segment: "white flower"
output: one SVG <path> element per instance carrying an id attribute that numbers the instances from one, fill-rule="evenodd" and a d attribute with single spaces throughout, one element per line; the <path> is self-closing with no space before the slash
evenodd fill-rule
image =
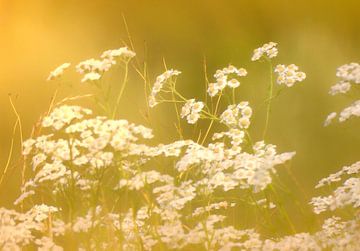
<path id="1" fill-rule="evenodd" d="M 148 99 L 149 105 L 151 108 L 158 104 L 157 100 L 156 99 L 157 94 L 161 91 L 163 87 L 172 77 L 177 76 L 180 74 L 181 74 L 181 71 L 171 69 L 166 71 L 165 72 L 157 77 L 152 89 L 150 95 Z"/>
<path id="2" fill-rule="evenodd" d="M 118 58 L 130 59 L 136 56 L 136 53 L 130 50 L 126 47 L 122 47 L 118 49 L 108 50 L 103 52 L 101 56 L 101 58 L 110 60 L 114 64 L 116 63 L 115 59 Z"/>
<path id="3" fill-rule="evenodd" d="M 340 82 L 332 86 L 329 92 L 330 95 L 343 94 L 347 93 L 350 89 L 351 88 L 351 84 L 350 83 L 346 81 L 341 81 L 343 82 Z"/>
<path id="4" fill-rule="evenodd" d="M 243 68 L 237 68 L 233 65 L 229 65 L 229 66 L 215 72 L 214 76 L 216 79 L 216 83 L 209 83 L 207 91 L 208 93 L 211 97 L 215 96 L 218 92 L 222 90 L 227 86 L 231 88 L 236 88 L 241 85 L 240 84 L 239 80 L 235 78 L 242 77 L 243 77 L 247 75 L 247 71 Z M 230 76 L 232 78 L 229 80 Z"/>
<path id="5" fill-rule="evenodd" d="M 351 64 L 346 64 L 341 66 L 337 69 L 336 76 L 340 78 L 345 81 L 350 81 L 355 83 L 358 84 L 360 83 L 360 65 L 357 63 L 349 63 Z"/>
<path id="6" fill-rule="evenodd" d="M 187 100 L 187 101 L 183 107 L 182 106 L 181 114 L 180 114 L 182 118 L 187 117 L 187 120 L 189 124 L 195 124 L 200 117 L 200 113 L 202 110 L 204 106 L 204 103 L 202 102 L 195 102 L 195 99 L 189 99 L 191 100 Z"/>
<path id="7" fill-rule="evenodd" d="M 238 88 L 236 87 L 240 86 L 240 82 L 236 79 L 232 79 L 228 81 L 228 86 L 232 88 Z"/>
<path id="8" fill-rule="evenodd" d="M 47 79 L 47 81 L 49 81 L 62 76 L 64 72 L 64 70 L 65 70 L 70 67 L 71 64 L 69 63 L 65 63 L 61 65 L 51 72 Z"/>
<path id="9" fill-rule="evenodd" d="M 89 82 L 93 81 L 98 80 L 101 78 L 101 74 L 100 74 L 96 72 L 89 72 L 88 74 L 87 72 L 81 80 L 81 82 Z"/>
<path id="10" fill-rule="evenodd" d="M 356 101 L 348 107 L 347 107 L 340 112 L 339 117 L 339 122 L 343 122 L 347 120 L 351 117 L 354 116 L 359 117 L 360 115 L 360 100 L 358 100 Z"/>
<path id="11" fill-rule="evenodd" d="M 326 119 L 324 123 L 325 128 L 327 126 L 328 126 L 337 115 L 337 113 L 335 112 L 333 112 L 329 114 Z"/>
<path id="12" fill-rule="evenodd" d="M 247 129 L 249 127 L 250 123 L 250 119 L 252 114 L 252 110 L 250 106 L 248 106 L 248 102 L 242 102 L 237 105 L 232 105 L 228 106 L 226 110 L 221 114 L 220 119 L 221 122 L 231 127 L 236 127 L 243 128 Z"/>
<path id="13" fill-rule="evenodd" d="M 251 59 L 252 61 L 256 61 L 263 57 L 272 58 L 276 57 L 278 53 L 277 44 L 278 43 L 270 42 L 263 45 L 263 46 L 256 49 L 254 51 L 253 55 Z"/>
<path id="14" fill-rule="evenodd" d="M 277 83 L 280 85 L 284 84 L 289 87 L 293 86 L 296 82 L 300 82 L 304 80 L 306 78 L 306 74 L 304 72 L 298 71 L 298 66 L 294 65 L 296 64 L 291 64 L 287 66 L 280 64 L 276 66 L 274 71 L 278 74 Z"/>

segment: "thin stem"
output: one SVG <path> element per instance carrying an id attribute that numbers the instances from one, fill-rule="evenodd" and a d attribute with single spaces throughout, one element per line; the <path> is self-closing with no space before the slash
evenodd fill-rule
<path id="1" fill-rule="evenodd" d="M 23 133 L 21 119 L 19 113 L 18 113 L 16 108 L 12 100 L 11 96 L 9 96 L 9 100 L 12 108 L 17 118 L 18 123 L 19 127 L 20 138 L 21 148 L 21 152 L 23 148 Z M 25 172 L 26 164 L 23 156 L 23 165 L 21 175 L 21 181 L 22 187 L 25 183 Z"/>
<path id="2" fill-rule="evenodd" d="M 269 59 L 270 73 L 270 79 L 269 88 L 268 97 L 267 106 L 266 117 L 265 126 L 263 134 L 264 141 L 267 133 L 269 123 L 269 119 L 271 110 L 271 104 L 273 93 L 273 69 L 271 61 Z"/>
<path id="3" fill-rule="evenodd" d="M 112 117 L 114 119 L 116 114 L 118 110 L 119 104 L 122 96 L 125 89 L 126 83 L 127 83 L 128 73 L 128 62 L 126 62 L 125 65 L 125 70 L 122 86 L 118 95 L 118 96 L 116 100 L 116 104 L 113 112 Z"/>
<path id="4" fill-rule="evenodd" d="M 172 100 L 173 100 L 176 113 L 177 120 L 178 124 L 177 127 L 175 124 L 175 126 L 177 129 L 180 139 L 184 139 L 183 138 L 181 127 L 181 125 L 180 114 L 177 106 L 176 99 L 174 92 L 172 92 Z M 173 84 L 173 90 L 176 90 L 175 81 Z"/>
<path id="5" fill-rule="evenodd" d="M 277 205 L 279 208 L 280 212 L 284 218 L 287 222 L 291 230 L 294 234 L 297 232 L 295 227 L 290 218 L 287 212 L 284 208 L 280 200 L 279 196 L 276 191 L 272 185 L 271 183 L 269 186 L 270 189 L 273 193 L 277 200 Z"/>
<path id="6" fill-rule="evenodd" d="M 10 165 L 12 157 L 14 144 L 16 130 L 19 122 L 17 119 L 14 125 L 11 141 L 10 148 L 7 160 L 7 162 L 3 171 L 2 175 L 0 179 L 0 187 L 2 183 Z"/>
<path id="7" fill-rule="evenodd" d="M 202 144 L 204 144 L 205 141 L 208 136 L 209 133 L 215 120 L 211 120 L 210 124 L 201 143 Z M 220 92 L 215 108 L 214 115 L 216 116 L 219 106 L 220 100 L 221 100 L 222 92 Z"/>

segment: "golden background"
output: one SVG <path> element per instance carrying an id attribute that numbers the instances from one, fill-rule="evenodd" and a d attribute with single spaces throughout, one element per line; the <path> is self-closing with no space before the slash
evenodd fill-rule
<path id="1" fill-rule="evenodd" d="M 275 62 L 287 64 L 294 63 L 307 73 L 307 79 L 282 93 L 274 102 L 270 121 L 269 142 L 278 145 L 279 151 L 298 151 L 292 165 L 292 170 L 303 188 L 310 196 L 314 195 L 313 187 L 318 180 L 346 164 L 351 164 L 359 159 L 360 138 L 358 129 L 359 123 L 356 119 L 346 123 L 323 128 L 322 124 L 327 114 L 332 111 L 339 111 L 353 100 L 342 97 L 332 97 L 327 94 L 329 87 L 337 81 L 335 74 L 337 67 L 346 63 L 359 61 L 360 35 L 359 1 L 268 1 L 225 1 L 166 1 L 162 0 L 146 1 L 98 1 L 1 0 L 0 5 L 0 115 L 0 171 L 5 166 L 12 134 L 12 129 L 16 119 L 8 99 L 10 92 L 21 116 L 25 138 L 30 135 L 31 127 L 48 107 L 55 88 L 53 84 L 45 81 L 50 71 L 64 62 L 70 62 L 74 65 L 85 59 L 99 56 L 103 50 L 121 47 L 128 39 L 122 13 L 125 17 L 140 61 L 145 59 L 149 67 L 150 79 L 163 72 L 163 57 L 169 68 L 180 69 L 183 73 L 177 84 L 187 97 L 203 97 L 204 84 L 203 61 L 206 57 L 209 78 L 215 70 L 230 64 L 248 69 L 249 77 L 241 83 L 242 100 L 249 100 L 255 110 L 252 133 L 255 140 L 260 140 L 265 118 L 265 106 L 261 104 L 265 97 L 268 80 L 268 69 L 267 64 L 249 61 L 254 49 L 269 41 L 279 42 L 279 55 Z M 124 118 L 144 124 L 141 114 L 145 106 L 142 81 L 136 74 L 132 74 L 122 106 L 121 114 Z M 168 115 L 174 111 L 163 106 L 155 108 L 153 115 L 157 118 L 154 124 L 155 134 L 158 138 L 168 142 L 176 137 L 174 125 L 175 117 Z M 0 204 L 9 206 L 11 201 L 19 194 L 19 169 L 15 158 L 12 162 L 12 171 L 1 188 Z M 60 90 L 60 97 L 81 93 L 88 93 L 89 89 L 85 84 L 81 84 L 78 76 L 70 74 L 69 78 L 74 87 Z"/>

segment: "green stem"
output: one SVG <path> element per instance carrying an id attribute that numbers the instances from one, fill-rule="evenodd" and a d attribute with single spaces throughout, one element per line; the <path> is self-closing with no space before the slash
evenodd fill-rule
<path id="1" fill-rule="evenodd" d="M 269 123 L 269 119 L 271 110 L 271 104 L 273 93 L 273 84 L 274 86 L 273 79 L 273 69 L 271 61 L 269 61 L 270 71 L 270 79 L 269 88 L 268 97 L 267 106 L 266 117 L 265 126 L 263 134 L 263 139 L 265 140 L 268 128 Z"/>
<path id="2" fill-rule="evenodd" d="M 126 83 L 127 83 L 128 73 L 128 62 L 126 62 L 125 65 L 125 70 L 122 86 L 119 93 L 117 98 L 116 100 L 116 104 L 112 115 L 112 119 L 114 119 L 118 110 L 119 104 L 122 96 L 125 89 Z"/>

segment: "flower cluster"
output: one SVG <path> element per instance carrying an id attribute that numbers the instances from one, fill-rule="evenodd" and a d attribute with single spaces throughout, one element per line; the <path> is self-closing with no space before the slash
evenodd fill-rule
<path id="1" fill-rule="evenodd" d="M 342 81 L 332 86 L 329 92 L 330 95 L 343 94 L 347 93 L 351 89 L 351 85 L 350 82 Z"/>
<path id="2" fill-rule="evenodd" d="M 50 217 L 57 213 L 58 209 L 52 206 L 42 205 L 36 205 L 26 212 L 24 213 L 20 213 L 13 210 L 8 210 L 0 207 L 0 245 L 3 250 L 18 250 L 22 247 L 25 247 L 33 243 L 40 250 L 63 250 L 61 247 L 56 245 L 51 238 L 45 236 L 47 234 Z M 58 235 L 63 234 L 62 230 L 54 226 L 51 231 L 53 235 Z M 44 237 L 38 237 L 43 235 Z"/>
<path id="3" fill-rule="evenodd" d="M 232 105 L 228 106 L 226 110 L 222 113 L 220 117 L 220 121 L 231 128 L 238 127 L 242 129 L 246 129 L 249 127 L 250 123 L 250 119 L 252 115 L 252 110 L 250 106 L 249 107 L 249 103 L 244 101 L 245 102 L 242 102 L 237 105 Z"/>
<path id="4" fill-rule="evenodd" d="M 336 76 L 340 78 L 343 81 L 353 82 L 357 84 L 359 84 L 360 82 L 360 64 L 356 63 L 350 63 L 341 66 L 337 69 Z"/>
<path id="5" fill-rule="evenodd" d="M 200 117 L 200 113 L 202 110 L 204 106 L 204 103 L 202 102 L 195 102 L 195 99 L 189 99 L 191 100 L 187 100 L 185 104 L 182 108 L 181 113 L 181 118 L 182 118 L 186 117 L 189 124 L 195 124 Z"/>
<path id="6" fill-rule="evenodd" d="M 276 146 L 263 141 L 253 141 L 248 130 L 253 111 L 248 102 L 238 102 L 234 98 L 224 111 L 220 111 L 222 104 L 211 110 L 208 105 L 202 102 L 184 98 L 175 88 L 174 76 L 180 75 L 179 71 L 169 70 L 157 78 L 150 96 L 150 107 L 162 102 L 184 103 L 180 115 L 193 125 L 200 117 L 210 119 L 211 123 L 203 141 L 182 140 L 156 145 L 152 130 L 144 126 L 131 123 L 123 119 L 111 119 L 106 116 L 95 116 L 91 110 L 78 106 L 56 105 L 48 115 L 42 118 L 40 132 L 24 142 L 22 151 L 26 174 L 20 195 L 14 204 L 23 206 L 22 212 L 0 208 L 0 248 L 6 250 L 62 250 L 66 248 L 85 250 L 255 250 L 359 250 L 360 216 L 357 209 L 360 205 L 360 162 L 344 167 L 339 171 L 320 180 L 316 188 L 343 182 L 326 196 L 313 197 L 310 203 L 316 214 L 327 211 L 350 209 L 346 219 L 336 216 L 325 219 L 321 227 L 311 232 L 300 232 L 289 235 L 263 238 L 260 234 L 275 218 L 291 221 L 288 216 L 276 190 L 278 183 L 278 166 L 286 163 L 295 157 L 295 152 L 278 152 Z M 119 59 L 128 62 L 135 54 L 126 48 L 104 52 L 98 62 L 91 60 L 79 67 L 83 74 L 100 74 L 108 68 L 104 61 L 112 65 Z M 213 86 L 218 92 L 227 86 L 234 88 L 240 85 L 236 77 L 245 76 L 247 71 L 230 66 L 216 72 L 217 83 Z M 293 65 L 287 66 L 279 65 L 276 70 L 283 84 L 290 86 L 306 77 Z M 243 226 L 236 218 L 244 207 L 256 212 L 254 229 Z M 256 50 L 253 61 L 263 57 L 271 58 L 277 55 L 276 43 L 269 43 Z M 360 114 L 357 100 L 353 105 L 340 112 L 341 121 Z M 354 80 L 357 67 L 342 69 L 341 77 L 349 73 Z M 161 100 L 160 91 L 173 92 L 172 100 Z M 328 117 L 326 125 L 337 116 L 334 112 Z M 211 129 L 215 131 L 210 139 L 206 138 Z M 217 122 L 224 124 L 212 128 L 212 124 Z"/>
<path id="7" fill-rule="evenodd" d="M 263 46 L 258 48 L 254 50 L 253 55 L 251 59 L 252 61 L 256 61 L 262 58 L 262 57 L 266 57 L 270 59 L 276 57 L 278 54 L 277 43 L 271 42 L 264 44 Z"/>
<path id="8" fill-rule="evenodd" d="M 360 84 L 360 65 L 357 63 L 349 63 L 338 67 L 336 74 L 337 77 L 340 78 L 339 82 L 330 87 L 329 95 L 344 94 L 348 93 L 351 89 L 351 84 Z M 360 114 L 360 100 L 356 100 L 350 105 L 342 110 L 339 114 L 338 122 L 343 122 L 354 116 L 359 118 Z M 331 112 L 327 117 L 324 123 L 324 126 L 328 126 L 337 115 L 337 112 Z"/>
<path id="9" fill-rule="evenodd" d="M 69 63 L 65 63 L 59 66 L 54 70 L 51 72 L 47 79 L 47 81 L 53 80 L 62 76 L 65 70 L 70 67 L 71 64 Z"/>
<path id="10" fill-rule="evenodd" d="M 216 78 L 216 83 L 209 83 L 208 90 L 207 89 L 208 94 L 212 97 L 219 93 L 221 91 L 227 86 L 231 88 L 236 88 L 241 85 L 240 84 L 239 80 L 236 78 L 240 77 L 243 77 L 247 75 L 247 71 L 243 68 L 237 68 L 232 65 L 227 66 L 229 67 L 224 68 L 221 70 L 217 70 L 215 74 L 214 75 L 215 80 Z"/>
<path id="11" fill-rule="evenodd" d="M 108 71 L 111 67 L 117 63 L 116 59 L 117 60 L 121 60 L 126 63 L 137 54 L 133 52 L 126 47 L 121 48 L 112 50 L 108 50 L 102 53 L 101 60 L 96 59 L 92 58 L 81 62 L 76 66 L 76 71 L 83 75 L 81 82 L 85 82 L 99 80 L 104 72 Z"/>
<path id="12" fill-rule="evenodd" d="M 175 76 L 177 76 L 182 73 L 181 72 L 177 70 L 170 69 L 170 70 L 165 71 L 165 72 L 157 77 L 155 82 L 151 91 L 151 93 L 148 99 L 149 103 L 149 106 L 152 107 L 156 106 L 158 103 L 156 99 L 156 97 L 158 94 L 162 89 L 164 85 L 165 84 L 169 81 L 171 81 L 171 78 Z"/>
<path id="13" fill-rule="evenodd" d="M 82 119 L 85 115 L 89 115 L 93 112 L 89 109 L 85 109 L 79 106 L 73 106 L 63 105 L 65 106 L 58 107 L 54 109 L 52 113 L 48 116 L 44 117 L 42 121 L 42 126 L 46 128 L 51 127 L 56 130 L 60 130 L 62 128 L 66 125 L 69 125 L 73 120 L 78 119 Z"/>
<path id="14" fill-rule="evenodd" d="M 311 203 L 314 207 L 315 213 L 320 213 L 327 210 L 334 210 L 338 208 L 344 207 L 348 205 L 352 205 L 355 209 L 360 206 L 360 199 L 359 195 L 360 191 L 360 179 L 356 177 L 350 177 L 340 186 L 334 190 L 333 194 L 325 197 L 313 197 Z M 322 179 L 319 182 L 316 186 L 317 189 L 326 185 L 330 185 L 333 183 L 340 182 L 343 178 L 343 176 L 347 176 L 356 175 L 360 172 L 360 162 L 357 162 L 349 166 L 344 166 L 341 170 Z"/>
<path id="15" fill-rule="evenodd" d="M 293 86 L 296 82 L 300 82 L 304 80 L 306 78 L 306 74 L 304 72 L 298 71 L 299 67 L 294 64 L 291 64 L 287 66 L 282 64 L 280 64 L 276 66 L 274 71 L 278 74 L 277 81 L 278 85 L 285 85 L 289 87 Z"/>

